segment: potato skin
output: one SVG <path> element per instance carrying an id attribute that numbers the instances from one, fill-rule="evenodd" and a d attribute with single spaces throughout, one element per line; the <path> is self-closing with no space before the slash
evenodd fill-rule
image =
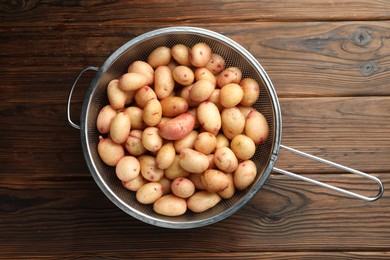
<path id="1" fill-rule="evenodd" d="M 150 182 L 143 185 L 138 189 L 136 193 L 136 197 L 137 201 L 143 204 L 151 204 L 158 200 L 158 199 L 162 197 L 163 193 L 163 188 L 161 184 L 157 182 Z"/>
<path id="2" fill-rule="evenodd" d="M 105 105 L 100 111 L 98 115 L 96 124 L 97 126 L 98 131 L 102 134 L 106 134 L 109 133 L 111 121 L 116 115 L 117 113 L 117 111 L 110 106 L 112 105 Z"/>
<path id="3" fill-rule="evenodd" d="M 181 167 L 187 171 L 191 173 L 195 173 L 199 174 L 203 172 L 208 169 L 209 165 L 209 161 L 207 156 L 195 150 L 189 148 L 185 148 L 181 152 L 179 156 L 180 162 Z"/>
<path id="4" fill-rule="evenodd" d="M 249 186 L 251 184 L 252 184 L 255 179 L 257 174 L 257 170 L 256 166 L 252 160 L 245 160 L 240 163 L 234 173 L 234 181 L 235 187 L 239 190 L 243 190 Z"/>
<path id="5" fill-rule="evenodd" d="M 206 68 L 212 72 L 215 75 L 219 74 L 220 72 L 224 70 L 225 66 L 225 60 L 223 57 L 216 53 L 212 53 L 211 57 L 209 61 L 205 66 L 205 68 Z"/>
<path id="6" fill-rule="evenodd" d="M 203 212 L 213 207 L 218 204 L 221 200 L 221 198 L 217 193 L 213 193 L 208 191 L 198 191 L 187 200 L 187 207 L 193 212 L 198 213 Z"/>
<path id="7" fill-rule="evenodd" d="M 212 192 L 220 192 L 226 189 L 229 185 L 229 180 L 226 174 L 223 172 L 219 170 L 213 169 L 209 169 L 201 173 L 201 180 L 207 191 Z"/>
<path id="8" fill-rule="evenodd" d="M 231 142 L 230 147 L 238 159 L 245 160 L 252 158 L 255 153 L 256 149 L 256 146 L 253 140 L 249 137 L 245 135 L 241 134 L 239 134 L 234 137 Z"/>
<path id="9" fill-rule="evenodd" d="M 214 161 L 217 168 L 226 173 L 232 172 L 235 171 L 238 165 L 238 161 L 237 158 L 233 152 L 229 147 L 223 147 L 216 149 L 216 150 L 214 154 Z"/>
<path id="10" fill-rule="evenodd" d="M 104 163 L 110 166 L 116 166 L 116 165 L 121 158 L 125 155 L 122 145 L 116 143 L 109 138 L 104 138 L 100 136 L 99 138 L 98 149 L 98 153 L 100 157 Z"/>
<path id="11" fill-rule="evenodd" d="M 139 175 L 140 171 L 140 165 L 138 159 L 132 156 L 123 156 L 118 162 L 115 169 L 117 177 L 122 181 L 126 181 L 124 182 L 130 181 L 134 179 Z"/>
<path id="12" fill-rule="evenodd" d="M 118 82 L 119 88 L 123 90 L 124 91 L 135 91 L 146 85 L 147 85 L 148 79 L 145 75 L 138 73 L 133 72 L 130 72 L 126 73 L 120 77 Z"/>
<path id="13" fill-rule="evenodd" d="M 221 114 L 222 130 L 224 134 L 227 138 L 232 139 L 237 135 L 241 134 L 244 130 L 245 126 L 245 117 L 237 107 L 234 107 L 230 108 L 225 108 L 223 109 Z"/>
<path id="14" fill-rule="evenodd" d="M 142 135 L 141 140 L 143 145 L 147 150 L 152 152 L 156 152 L 161 148 L 163 144 L 163 140 L 159 134 L 158 133 L 158 128 L 156 127 L 147 127 L 142 133 Z"/>
<path id="15" fill-rule="evenodd" d="M 121 109 L 125 106 L 126 100 L 128 96 L 127 92 L 119 88 L 119 79 L 115 79 L 110 81 L 107 87 L 107 95 L 109 102 L 111 105 L 113 109 L 117 110 Z"/>
<path id="16" fill-rule="evenodd" d="M 265 117 L 259 112 L 257 111 L 252 111 L 248 114 L 245 125 L 245 131 L 244 129 L 245 135 L 246 135 L 252 139 L 255 143 L 255 144 L 259 144 L 263 143 L 267 140 L 269 133 L 269 127 Z"/>
<path id="17" fill-rule="evenodd" d="M 258 82 L 251 78 L 245 78 L 240 82 L 240 86 L 242 87 L 244 94 L 242 99 L 240 103 L 242 105 L 249 107 L 255 104 L 260 94 L 260 88 Z"/>
<path id="18" fill-rule="evenodd" d="M 164 123 L 158 125 L 159 131 L 160 137 L 161 135 L 164 139 L 171 140 L 178 140 L 184 137 L 190 133 L 193 130 L 195 121 L 194 116 L 188 113 L 185 113 L 171 119 Z"/>
<path id="19" fill-rule="evenodd" d="M 220 101 L 222 106 L 226 108 L 229 108 L 237 106 L 241 101 L 243 97 L 244 94 L 243 90 L 240 85 L 239 85 L 235 83 L 231 83 L 226 85 L 221 89 L 220 94 Z"/>
<path id="20" fill-rule="evenodd" d="M 147 126 L 155 126 L 160 122 L 162 115 L 162 108 L 160 102 L 156 99 L 150 99 L 146 104 L 143 111 L 143 115 L 142 116 L 143 120 Z"/>
<path id="21" fill-rule="evenodd" d="M 186 66 L 181 65 L 176 67 L 175 67 L 172 72 L 173 77 L 176 82 L 183 86 L 187 86 L 192 84 L 194 82 L 195 76 L 193 70 Z"/>
<path id="22" fill-rule="evenodd" d="M 111 121 L 110 128 L 110 136 L 112 140 L 116 143 L 121 144 L 125 142 L 130 132 L 131 128 L 131 124 L 129 116 L 123 112 L 119 112 Z"/>
<path id="23" fill-rule="evenodd" d="M 169 117 L 175 117 L 188 111 L 189 106 L 187 102 L 183 97 L 175 96 L 170 96 L 160 101 L 162 109 L 162 116 Z"/>
<path id="24" fill-rule="evenodd" d="M 197 116 L 200 123 L 203 128 L 207 131 L 215 135 L 217 135 L 221 127 L 221 116 L 217 106 L 213 103 L 212 102 L 204 101 L 198 106 L 197 111 Z"/>
<path id="25" fill-rule="evenodd" d="M 213 83 L 206 79 L 201 79 L 197 81 L 192 85 L 192 88 L 189 94 L 190 99 L 193 101 L 197 102 L 201 102 L 206 100 L 210 97 L 213 92 L 215 88 L 215 86 Z"/>
<path id="26" fill-rule="evenodd" d="M 160 100 L 166 98 L 171 95 L 172 91 L 174 90 L 175 84 L 174 77 L 173 77 L 171 69 L 167 66 L 159 66 L 155 71 L 155 77 L 154 90 L 156 94 L 156 95 Z"/>
<path id="27" fill-rule="evenodd" d="M 165 46 L 160 46 L 155 49 L 149 54 L 147 58 L 147 62 L 151 67 L 155 69 L 160 66 L 168 65 L 171 60 L 171 49 Z"/>
<path id="28" fill-rule="evenodd" d="M 193 195 L 195 191 L 195 185 L 189 179 L 182 177 L 178 178 L 177 178 L 172 182 L 171 187 L 172 193 L 177 196 L 185 199 Z"/>
<path id="29" fill-rule="evenodd" d="M 163 196 L 159 199 L 153 204 L 153 209 L 156 213 L 167 216 L 179 216 L 184 214 L 187 210 L 187 204 L 185 199 L 181 198 L 178 197 L 172 194 L 168 194 Z"/>
<path id="30" fill-rule="evenodd" d="M 175 44 L 171 49 L 171 54 L 174 59 L 178 64 L 187 66 L 191 66 L 190 57 L 190 49 L 186 46 L 182 44 Z"/>
<path id="31" fill-rule="evenodd" d="M 207 43 L 199 42 L 201 43 L 196 43 L 190 50 L 190 61 L 193 66 L 198 67 L 203 67 L 208 63 L 211 58 L 212 51 L 209 45 L 205 44 Z"/>
<path id="32" fill-rule="evenodd" d="M 128 71 L 129 72 L 134 72 L 142 74 L 146 76 L 147 80 L 146 85 L 150 85 L 153 84 L 154 80 L 154 70 L 148 63 L 144 61 L 138 60 L 139 61 L 135 61 L 129 66 Z"/>
<path id="33" fill-rule="evenodd" d="M 166 169 L 170 166 L 171 166 L 175 159 L 176 152 L 172 142 L 168 142 L 164 144 L 163 144 L 161 148 L 158 151 L 156 157 L 156 164 L 159 169 Z"/>
<path id="34" fill-rule="evenodd" d="M 151 181 L 159 181 L 164 175 L 164 170 L 157 168 L 156 163 L 155 157 L 154 157 L 150 155 L 143 155 L 139 157 L 138 158 L 140 165 L 140 171 L 142 175 L 146 180 Z"/>

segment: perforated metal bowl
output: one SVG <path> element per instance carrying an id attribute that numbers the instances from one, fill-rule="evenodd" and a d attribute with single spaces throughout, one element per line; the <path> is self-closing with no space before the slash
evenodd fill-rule
<path id="1" fill-rule="evenodd" d="M 237 211 L 255 195 L 263 185 L 273 169 L 283 173 L 274 167 L 280 145 L 281 129 L 281 115 L 278 100 L 273 86 L 268 76 L 257 60 L 246 50 L 236 42 L 218 33 L 200 28 L 188 27 L 170 27 L 168 28 L 160 29 L 146 33 L 126 43 L 111 55 L 97 71 L 86 94 L 82 109 L 80 121 L 81 139 L 84 155 L 90 171 L 93 177 L 100 188 L 111 201 L 121 209 L 135 218 L 150 224 L 162 227 L 179 229 L 200 227 L 217 222 L 229 216 Z M 97 146 L 100 135 L 96 127 L 97 116 L 102 107 L 108 103 L 106 89 L 109 82 L 127 72 L 129 65 L 136 60 L 145 60 L 151 51 L 160 46 L 166 46 L 171 47 L 176 44 L 180 43 L 190 47 L 199 42 L 205 42 L 211 47 L 212 51 L 219 54 L 225 58 L 227 67 L 234 66 L 241 69 L 244 77 L 254 78 L 260 85 L 260 97 L 254 107 L 264 115 L 269 125 L 270 134 L 266 143 L 258 146 L 255 154 L 252 159 L 256 163 L 258 174 L 253 184 L 245 190 L 237 192 L 231 199 L 223 200 L 213 208 L 202 213 L 193 213 L 188 210 L 184 215 L 176 217 L 169 217 L 160 215 L 154 212 L 151 205 L 142 205 L 135 200 L 135 193 L 124 188 L 115 173 L 115 169 L 104 164 L 97 153 Z M 72 91 L 78 79 L 77 78 L 71 90 L 68 100 L 68 119 L 71 125 L 79 127 L 71 121 L 69 105 Z M 89 67 L 83 71 L 95 68 Z"/>

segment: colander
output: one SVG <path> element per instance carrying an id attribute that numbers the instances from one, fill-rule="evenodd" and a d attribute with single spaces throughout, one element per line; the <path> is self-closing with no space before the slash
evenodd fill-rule
<path id="1" fill-rule="evenodd" d="M 97 184 L 107 197 L 118 207 L 133 217 L 149 224 L 162 227 L 177 229 L 194 228 L 209 225 L 219 221 L 235 213 L 253 197 L 265 183 L 272 171 L 293 177 L 340 192 L 349 196 L 368 201 L 375 201 L 381 197 L 384 189 L 382 183 L 378 178 L 350 168 L 297 150 L 280 144 L 282 128 L 281 112 L 276 92 L 270 79 L 258 61 L 245 49 L 233 40 L 218 33 L 201 28 L 180 26 L 158 29 L 141 35 L 123 45 L 108 58 L 99 69 L 95 67 L 86 67 L 76 78 L 69 93 L 67 105 L 67 113 L 69 124 L 75 128 L 80 129 L 82 147 L 86 162 L 93 177 Z M 252 185 L 245 190 L 236 192 L 231 199 L 223 200 L 214 207 L 202 213 L 194 213 L 188 210 L 184 215 L 176 217 L 169 217 L 160 215 L 154 212 L 151 205 L 143 205 L 137 202 L 134 193 L 124 188 L 115 173 L 115 169 L 104 164 L 98 155 L 97 146 L 100 135 L 96 127 L 96 119 L 101 108 L 108 103 L 106 88 L 109 82 L 127 72 L 129 65 L 136 60 L 145 60 L 151 51 L 160 46 L 171 46 L 180 43 L 190 47 L 199 42 L 205 42 L 211 47 L 212 51 L 221 55 L 226 61 L 226 67 L 233 66 L 240 68 L 243 73 L 243 77 L 253 77 L 260 85 L 260 97 L 253 106 L 264 115 L 269 125 L 270 133 L 268 140 L 257 147 L 255 155 L 252 159 L 256 163 L 258 175 Z M 274 167 L 280 147 L 291 152 L 338 168 L 374 181 L 379 187 L 379 193 L 374 197 L 368 197 L 336 187 L 284 170 Z M 96 73 L 86 93 L 81 112 L 80 126 L 73 122 L 71 118 L 71 99 L 73 91 L 83 73 L 93 69 Z"/>

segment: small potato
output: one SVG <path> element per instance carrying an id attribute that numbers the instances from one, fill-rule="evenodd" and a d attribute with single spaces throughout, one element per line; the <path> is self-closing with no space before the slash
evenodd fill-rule
<path id="1" fill-rule="evenodd" d="M 212 102 L 213 103 L 217 106 L 219 111 L 222 111 L 223 107 L 221 104 L 220 99 L 220 93 L 221 89 L 218 88 L 214 89 L 214 90 L 210 96 L 206 101 Z"/>
<path id="2" fill-rule="evenodd" d="M 125 145 L 126 150 L 131 154 L 129 155 L 138 156 L 145 154 L 147 151 L 143 145 L 142 142 L 142 131 L 140 130 L 131 130 L 129 135 L 127 138 Z"/>
<path id="3" fill-rule="evenodd" d="M 179 155 L 175 155 L 175 158 L 173 163 L 166 169 L 165 170 L 165 177 L 171 180 L 173 180 L 180 177 L 186 177 L 191 174 L 190 173 L 181 167 L 180 162 Z"/>
<path id="4" fill-rule="evenodd" d="M 162 146 L 163 145 L 163 141 L 162 137 L 158 134 L 158 128 L 156 127 L 146 127 L 142 133 L 142 135 L 141 140 L 143 145 L 148 151 L 155 152 L 159 150 Z"/>
<path id="5" fill-rule="evenodd" d="M 178 197 L 185 198 L 185 199 L 188 198 L 194 194 L 195 190 L 195 186 L 192 182 L 192 181 L 186 178 L 182 177 L 178 178 L 177 178 L 172 182 L 171 187 L 171 189 L 172 193 Z"/>
<path id="6" fill-rule="evenodd" d="M 212 53 L 211 58 L 207 64 L 204 66 L 209 70 L 215 75 L 219 74 L 220 72 L 224 70 L 225 66 L 225 60 L 222 56 L 218 55 L 220 54 Z"/>
<path id="7" fill-rule="evenodd" d="M 231 108 L 225 108 L 223 109 L 221 114 L 222 130 L 224 134 L 227 138 L 231 139 L 237 135 L 242 133 L 245 127 L 245 117 L 237 107 L 233 107 Z"/>
<path id="8" fill-rule="evenodd" d="M 255 144 L 259 144 L 263 143 L 267 140 L 269 133 L 269 127 L 265 117 L 260 112 L 256 111 L 253 111 L 248 114 L 245 125 L 245 131 L 244 129 L 245 134 L 253 140 Z"/>
<path id="9" fill-rule="evenodd" d="M 207 191 L 212 192 L 220 192 L 228 188 L 229 184 L 229 180 L 226 174 L 223 172 L 219 170 L 214 169 L 210 169 L 203 172 L 202 172 L 201 176 L 201 180 L 204 185 L 205 186 Z"/>
<path id="10" fill-rule="evenodd" d="M 158 151 L 156 157 L 156 164 L 159 169 L 166 169 L 174 162 L 176 153 L 175 149 L 172 142 L 166 142 Z"/>
<path id="11" fill-rule="evenodd" d="M 152 88 L 148 86 L 144 86 L 136 91 L 135 94 L 134 98 L 136 103 L 139 107 L 143 109 L 148 101 L 152 99 L 157 99 L 157 95 L 156 94 Z"/>
<path id="12" fill-rule="evenodd" d="M 257 174 L 257 170 L 256 166 L 253 161 L 249 160 L 245 160 L 240 163 L 234 173 L 234 182 L 235 186 L 238 190 L 242 190 L 246 188 L 251 184 L 252 184 Z"/>
<path id="13" fill-rule="evenodd" d="M 238 105 L 237 107 L 241 112 L 244 115 L 245 119 L 246 119 L 249 113 L 253 111 L 256 111 L 256 109 L 252 107 L 242 106 L 244 105 Z"/>
<path id="14" fill-rule="evenodd" d="M 199 133 L 195 130 L 192 130 L 189 134 L 182 138 L 178 140 L 175 140 L 173 144 L 174 144 L 174 148 L 176 152 L 176 153 L 180 154 L 182 150 L 183 150 L 186 148 L 192 148 L 194 147 L 194 143 L 198 134 Z"/>
<path id="15" fill-rule="evenodd" d="M 216 146 L 215 150 L 216 149 L 223 147 L 229 147 L 230 145 L 230 141 L 224 134 L 220 133 L 218 134 L 217 134 L 216 138 L 217 144 L 216 142 Z"/>
<path id="16" fill-rule="evenodd" d="M 147 126 L 155 126 L 160 122 L 162 115 L 162 108 L 160 102 L 156 99 L 150 99 L 146 104 L 143 111 L 143 120 Z"/>
<path id="17" fill-rule="evenodd" d="M 138 189 L 136 193 L 136 200 L 142 204 L 151 204 L 158 200 L 158 199 L 162 197 L 163 193 L 163 188 L 161 184 L 157 182 L 150 182 L 145 184 Z"/>
<path id="18" fill-rule="evenodd" d="M 233 173 L 227 173 L 226 175 L 228 179 L 229 183 L 228 187 L 222 191 L 218 192 L 218 196 L 219 194 L 223 199 L 227 199 L 231 198 L 234 194 L 236 189 L 235 189 Z"/>
<path id="19" fill-rule="evenodd" d="M 222 88 L 226 85 L 232 83 L 236 83 L 236 84 L 240 83 L 242 77 L 242 73 L 240 69 L 236 67 L 229 67 L 221 72 L 218 76 L 217 81 L 218 86 Z"/>
<path id="20" fill-rule="evenodd" d="M 160 66 L 168 65 L 171 60 L 171 49 L 165 46 L 160 46 L 152 51 L 148 56 L 147 58 L 147 62 L 151 67 L 155 69 Z"/>
<path id="21" fill-rule="evenodd" d="M 190 63 L 196 67 L 203 67 L 208 63 L 211 58 L 211 55 L 212 51 L 209 45 L 208 45 L 205 43 L 201 42 L 196 44 L 190 49 Z"/>
<path id="22" fill-rule="evenodd" d="M 133 72 L 129 72 L 125 74 L 124 74 L 120 77 L 118 82 L 119 86 L 119 88 L 123 90 L 124 91 L 135 91 L 146 85 L 147 85 L 148 79 L 145 75 L 138 73 Z"/>
<path id="23" fill-rule="evenodd" d="M 260 90 L 259 85 L 256 80 L 255 80 L 251 78 L 245 78 L 240 82 L 240 86 L 242 87 L 244 94 L 242 99 L 240 103 L 241 105 L 250 107 L 250 106 L 254 105 L 259 97 L 260 93 Z"/>
<path id="24" fill-rule="evenodd" d="M 185 199 L 181 198 L 178 197 L 172 194 L 167 194 L 169 195 L 165 195 L 156 201 L 153 205 L 153 210 L 157 213 L 166 216 L 179 216 L 184 214 L 187 210 L 187 204 Z"/>
<path id="25" fill-rule="evenodd" d="M 143 116 L 142 118 L 143 112 L 144 111 L 140 108 L 136 106 L 130 106 L 125 109 L 124 113 L 127 114 L 130 119 L 131 125 L 131 129 L 134 129 L 141 130 L 145 128 L 147 127 L 143 121 Z"/>
<path id="26" fill-rule="evenodd" d="M 117 110 L 122 109 L 125 105 L 127 97 L 128 97 L 127 92 L 119 88 L 119 79 L 115 79 L 110 81 L 107 87 L 107 96 L 110 104 L 112 108 Z"/>
<path id="27" fill-rule="evenodd" d="M 194 73 L 190 68 L 186 66 L 181 65 L 176 67 L 175 67 L 173 71 L 172 72 L 173 77 L 176 82 L 183 86 L 187 86 L 192 84 L 193 83 L 195 78 Z"/>
<path id="28" fill-rule="evenodd" d="M 127 189 L 135 192 L 141 187 L 148 182 L 145 180 L 141 174 L 139 174 L 135 179 L 126 182 L 122 181 L 122 185 Z"/>
<path id="29" fill-rule="evenodd" d="M 245 160 L 252 158 L 255 153 L 256 149 L 256 146 L 253 140 L 249 137 L 245 135 L 241 134 L 240 134 L 238 135 L 237 135 L 232 139 L 230 148 L 234 153 L 238 159 Z"/>
<path id="30" fill-rule="evenodd" d="M 142 175 L 146 180 L 151 181 L 159 181 L 164 175 L 164 170 L 157 168 L 156 163 L 155 157 L 154 157 L 150 155 L 143 155 L 139 157 L 138 158 L 140 165 L 140 171 Z"/>
<path id="31" fill-rule="evenodd" d="M 171 185 L 172 181 L 165 177 L 163 177 L 157 182 L 160 183 L 162 185 L 163 189 L 163 195 L 167 195 L 167 194 L 171 193 Z"/>
<path id="32" fill-rule="evenodd" d="M 227 147 L 221 147 L 216 150 L 214 154 L 214 160 L 215 164 L 218 168 L 219 169 L 224 172 L 227 173 L 235 171 L 238 165 L 238 161 L 237 158 L 231 149 Z"/>
<path id="33" fill-rule="evenodd" d="M 211 71 L 204 67 L 200 67 L 202 68 L 196 68 L 194 73 L 195 75 L 195 80 L 197 81 L 203 79 L 209 80 L 211 82 L 216 86 L 217 82 L 217 80 L 215 76 Z"/>
<path id="34" fill-rule="evenodd" d="M 204 101 L 198 106 L 197 111 L 197 116 L 200 123 L 203 128 L 207 131 L 215 135 L 217 135 L 221 127 L 221 116 L 217 106 L 213 103 L 212 102 Z"/>
<path id="35" fill-rule="evenodd" d="M 226 85 L 221 89 L 220 94 L 220 101 L 222 106 L 228 108 L 237 106 L 241 101 L 243 97 L 244 93 L 240 85 L 239 85 L 235 83 L 231 83 Z"/>
<path id="36" fill-rule="evenodd" d="M 116 143 L 121 144 L 125 142 L 130 132 L 131 128 L 131 124 L 129 116 L 123 112 L 119 112 L 112 120 L 110 126 L 110 131 L 109 131 L 111 139 Z"/>
<path id="37" fill-rule="evenodd" d="M 117 111 L 110 106 L 112 105 L 105 105 L 100 111 L 98 115 L 96 124 L 97 126 L 98 131 L 102 134 L 106 134 L 109 133 L 111 121 L 116 115 L 117 113 Z"/>
<path id="38" fill-rule="evenodd" d="M 195 150 L 207 155 L 214 151 L 217 143 L 216 136 L 212 134 L 209 132 L 203 132 L 199 134 L 198 135 L 195 140 L 194 145 Z"/>
<path id="39" fill-rule="evenodd" d="M 138 159 L 132 156 L 123 156 L 118 162 L 115 169 L 117 177 L 122 181 L 126 182 L 130 181 L 134 179 L 139 175 L 140 171 L 140 165 Z"/>
<path id="40" fill-rule="evenodd" d="M 184 137 L 190 133 L 193 129 L 195 120 L 193 116 L 192 115 L 188 113 L 184 113 L 167 121 L 166 123 L 158 125 L 159 131 L 160 136 L 167 140 L 178 140 Z M 144 113 L 145 115 L 145 110 Z"/>
<path id="41" fill-rule="evenodd" d="M 154 70 L 148 63 L 144 61 L 138 60 L 139 61 L 135 61 L 129 66 L 128 71 L 129 72 L 133 72 L 142 74 L 146 76 L 147 78 L 146 86 L 147 85 L 152 85 L 154 81 Z"/>
<path id="42" fill-rule="evenodd" d="M 182 150 L 179 156 L 180 162 L 181 167 L 187 171 L 193 173 L 197 173 L 199 174 L 203 172 L 208 169 L 209 165 L 208 157 L 205 155 L 199 152 L 189 148 L 187 148 Z"/>
<path id="43" fill-rule="evenodd" d="M 121 145 L 114 142 L 109 138 L 104 138 L 100 136 L 99 138 L 98 149 L 98 153 L 100 157 L 104 163 L 110 166 L 116 166 L 116 165 L 121 158 L 125 155 L 123 147 Z"/>
<path id="44" fill-rule="evenodd" d="M 170 96 L 160 101 L 162 109 L 162 116 L 167 117 L 174 117 L 184 113 L 187 112 L 189 106 L 187 102 L 183 97 L 175 96 Z"/>
<path id="45" fill-rule="evenodd" d="M 216 193 L 214 193 L 206 191 L 198 191 L 188 199 L 187 204 L 188 209 L 189 209 L 194 212 L 197 213 L 203 212 L 213 207 L 218 204 L 221 200 L 221 197 Z"/>
<path id="46" fill-rule="evenodd" d="M 173 75 L 171 69 L 167 66 L 159 66 L 155 71 L 155 77 L 154 90 L 157 96 L 160 100 L 166 98 L 171 95 L 174 89 L 175 85 L 175 83 Z"/>
<path id="47" fill-rule="evenodd" d="M 197 102 L 201 102 L 206 100 L 210 97 L 213 92 L 215 88 L 215 85 L 211 82 L 210 81 L 205 79 L 203 79 L 196 81 L 192 86 L 192 88 L 189 94 L 190 99 L 193 101 Z"/>
<path id="48" fill-rule="evenodd" d="M 197 174 L 191 173 L 187 178 L 192 182 L 197 190 L 206 190 L 206 188 L 204 184 L 202 183 L 201 178 L 201 174 Z"/>
<path id="49" fill-rule="evenodd" d="M 186 66 L 191 66 L 190 57 L 190 49 L 186 46 L 182 44 L 175 44 L 171 49 L 171 54 L 178 64 Z"/>
<path id="50" fill-rule="evenodd" d="M 189 106 L 193 108 L 198 106 L 200 103 L 201 102 L 194 101 L 190 98 L 190 94 L 193 87 L 193 83 L 192 85 L 186 86 L 181 89 L 179 93 L 179 96 L 185 99 Z"/>

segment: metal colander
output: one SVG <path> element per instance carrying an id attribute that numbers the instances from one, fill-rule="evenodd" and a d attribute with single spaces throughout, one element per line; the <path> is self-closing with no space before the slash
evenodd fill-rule
<path id="1" fill-rule="evenodd" d="M 304 177 L 298 177 L 294 174 L 274 168 L 275 163 L 280 146 L 281 128 L 281 113 L 276 93 L 272 84 L 265 71 L 254 57 L 246 50 L 234 41 L 218 33 L 200 28 L 188 27 L 170 27 L 149 32 L 135 38 L 125 44 L 112 54 L 98 70 L 93 67 L 89 67 L 82 71 L 71 89 L 68 100 L 68 119 L 71 125 L 81 130 L 81 140 L 86 161 L 93 177 L 98 185 L 108 198 L 121 209 L 130 215 L 142 221 L 153 225 L 170 228 L 193 228 L 208 225 L 224 219 L 238 210 L 252 198 L 264 184 L 272 170 L 305 180 L 323 186 L 327 184 L 320 184 L 313 180 L 308 180 Z M 244 77 L 254 78 L 260 85 L 260 97 L 253 106 L 264 115 L 269 125 L 270 133 L 268 140 L 257 147 L 253 160 L 257 166 L 258 175 L 252 185 L 245 190 L 236 192 L 232 198 L 222 201 L 214 207 L 202 213 L 192 213 L 189 209 L 184 215 L 176 217 L 169 217 L 160 215 L 154 212 L 152 205 L 143 205 L 137 202 L 134 193 L 124 188 L 115 173 L 115 169 L 106 165 L 100 158 L 97 151 L 97 147 L 100 134 L 96 127 L 97 116 L 102 107 L 108 103 L 106 90 L 109 82 L 125 73 L 132 62 L 139 60 L 146 60 L 148 55 L 156 48 L 162 46 L 171 47 L 179 43 L 190 47 L 199 42 L 205 42 L 211 47 L 212 51 L 224 57 L 226 62 L 226 67 L 233 66 L 241 69 Z M 70 118 L 70 100 L 74 86 L 83 72 L 92 69 L 97 71 L 86 94 L 81 113 L 80 127 L 72 122 Z M 367 200 L 374 200 L 381 196 L 382 189 L 378 196 Z M 341 191 L 341 189 L 334 187 L 330 189 Z M 293 152 L 299 151 L 288 148 Z M 354 195 L 363 199 L 361 195 Z M 348 195 L 354 196 L 350 191 Z M 377 178 L 370 176 L 369 179 Z"/>

